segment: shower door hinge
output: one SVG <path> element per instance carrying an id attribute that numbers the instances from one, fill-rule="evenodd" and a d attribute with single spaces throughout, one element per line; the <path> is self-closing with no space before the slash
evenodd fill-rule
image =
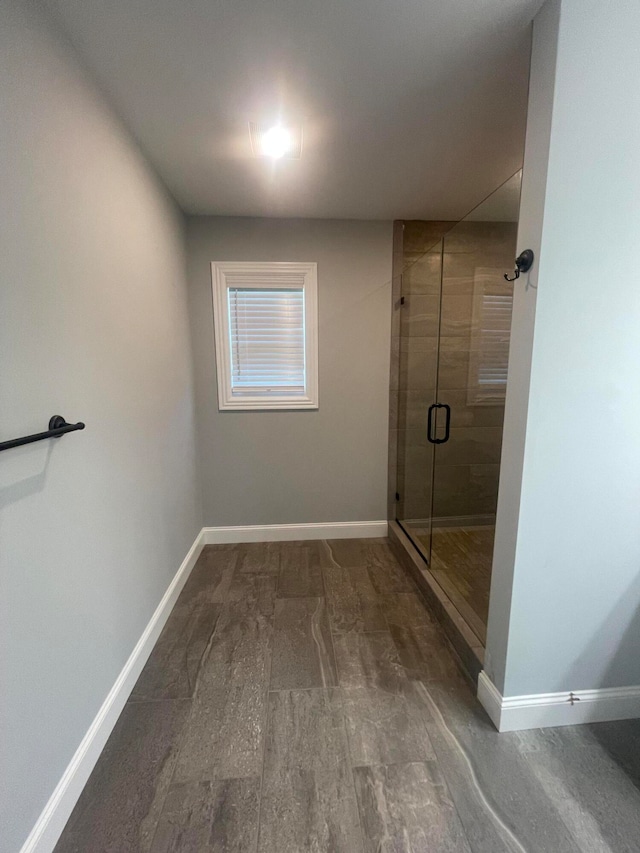
<path id="1" fill-rule="evenodd" d="M 395 499 L 396 501 L 400 501 L 400 494 L 401 493 L 397 492 L 395 494 Z"/>
<path id="2" fill-rule="evenodd" d="M 405 304 L 405 297 L 403 296 L 401 296 L 400 300 L 400 304 L 403 305 Z"/>

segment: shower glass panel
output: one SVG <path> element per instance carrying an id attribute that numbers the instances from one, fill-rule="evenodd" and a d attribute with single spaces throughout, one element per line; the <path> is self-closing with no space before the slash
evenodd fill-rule
<path id="1" fill-rule="evenodd" d="M 427 440 L 427 413 L 436 400 L 437 359 L 440 312 L 442 258 L 441 229 L 429 222 L 406 221 L 403 232 L 402 293 L 403 303 L 400 310 L 398 419 L 397 496 L 397 517 L 428 560 L 430 548 L 434 454 L 435 446 Z"/>
<path id="2" fill-rule="evenodd" d="M 514 268 L 521 173 L 517 173 L 457 224 L 450 223 L 440 241 L 419 257 L 434 278 L 424 278 L 424 303 L 415 303 L 417 283 L 410 275 L 412 231 L 437 226 L 442 229 L 445 223 L 404 223 L 410 238 L 404 249 L 402 324 L 398 430 L 399 496 L 397 518 L 428 563 L 428 570 L 481 641 L 485 641 L 488 610 L 509 347 L 513 285 L 504 280 L 503 275 Z"/>
<path id="3" fill-rule="evenodd" d="M 438 401 L 450 407 L 450 436 L 448 442 L 434 446 L 433 527 L 430 564 L 432 573 L 474 631 L 485 641 L 488 611 L 507 374 L 513 288 L 502 276 L 512 270 L 515 256 L 521 173 L 517 173 L 444 236 L 437 392 Z"/>

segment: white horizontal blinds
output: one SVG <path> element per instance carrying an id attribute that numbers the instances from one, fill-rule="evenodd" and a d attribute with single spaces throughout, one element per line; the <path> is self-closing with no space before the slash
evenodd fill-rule
<path id="1" fill-rule="evenodd" d="M 228 287 L 229 339 L 231 359 L 231 387 L 233 395 L 299 395 L 305 393 L 305 309 L 303 288 L 290 287 Z"/>
<path id="2" fill-rule="evenodd" d="M 493 292 L 485 289 L 482 295 L 479 337 L 479 350 L 477 360 L 477 395 L 479 399 L 504 399 L 507 381 L 509 346 L 513 299 L 511 294 Z"/>

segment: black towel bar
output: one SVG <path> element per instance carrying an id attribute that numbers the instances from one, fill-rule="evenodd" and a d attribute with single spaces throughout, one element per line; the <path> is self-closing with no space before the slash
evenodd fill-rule
<path id="1" fill-rule="evenodd" d="M 51 438 L 59 437 L 67 433 L 85 428 L 85 424 L 81 422 L 74 424 L 67 423 L 63 416 L 56 415 L 51 418 L 49 422 L 49 427 L 47 431 L 2 442 L 0 442 L 0 451 Z"/>

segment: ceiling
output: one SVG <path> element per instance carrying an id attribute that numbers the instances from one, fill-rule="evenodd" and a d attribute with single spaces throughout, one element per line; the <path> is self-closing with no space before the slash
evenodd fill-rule
<path id="1" fill-rule="evenodd" d="M 521 166 L 528 79 L 530 23 L 542 0 L 108 0 L 45 0 L 182 208 L 189 213 L 263 216 L 386 219 L 459 219 Z M 248 121 L 270 124 L 277 119 L 304 124 L 302 158 L 273 161 L 252 157 Z"/>
<path id="2" fill-rule="evenodd" d="M 509 179 L 484 200 L 465 217 L 466 221 L 513 222 L 518 222 L 519 214 L 520 195 L 522 178 L 522 170 L 519 170 Z"/>

